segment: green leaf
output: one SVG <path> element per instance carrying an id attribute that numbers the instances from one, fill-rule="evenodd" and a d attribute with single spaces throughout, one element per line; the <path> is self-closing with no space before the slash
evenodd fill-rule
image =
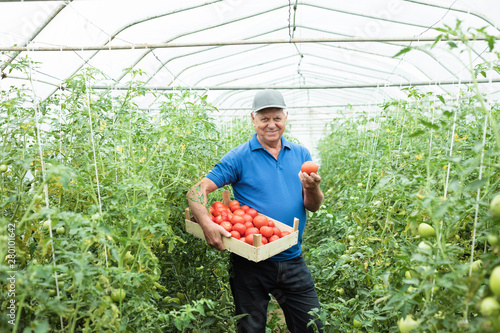
<path id="1" fill-rule="evenodd" d="M 414 48 L 410 46 L 408 46 L 406 47 L 401 50 L 396 54 L 392 57 L 395 58 L 412 50 Z"/>
<path id="2" fill-rule="evenodd" d="M 476 191 L 484 186 L 488 183 L 488 179 L 482 179 L 480 180 L 478 179 L 465 186 L 465 190 L 468 191 Z"/>
<path id="3" fill-rule="evenodd" d="M 421 135 L 425 133 L 423 130 L 418 130 L 414 132 L 409 135 L 410 139 L 411 138 Z"/>
<path id="4" fill-rule="evenodd" d="M 419 122 L 426 127 L 429 128 L 436 130 L 440 129 L 439 128 L 439 126 L 437 126 L 437 125 L 422 119 L 419 119 Z"/>
<path id="5" fill-rule="evenodd" d="M 446 104 L 445 101 L 444 97 L 441 95 L 436 95 L 437 98 L 444 104 Z"/>

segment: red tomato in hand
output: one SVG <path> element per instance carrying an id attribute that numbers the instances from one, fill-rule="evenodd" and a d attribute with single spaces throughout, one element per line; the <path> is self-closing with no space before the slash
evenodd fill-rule
<path id="1" fill-rule="evenodd" d="M 319 166 L 315 163 L 311 161 L 306 161 L 301 167 L 301 172 L 304 172 L 308 174 L 309 175 L 312 173 L 317 173 L 319 168 Z"/>

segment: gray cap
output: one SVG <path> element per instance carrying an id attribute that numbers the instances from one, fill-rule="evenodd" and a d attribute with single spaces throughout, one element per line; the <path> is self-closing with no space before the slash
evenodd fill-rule
<path id="1" fill-rule="evenodd" d="M 257 92 L 254 98 L 252 110 L 254 113 L 266 108 L 278 108 L 285 109 L 286 107 L 283 96 L 280 92 L 276 90 L 267 89 Z"/>

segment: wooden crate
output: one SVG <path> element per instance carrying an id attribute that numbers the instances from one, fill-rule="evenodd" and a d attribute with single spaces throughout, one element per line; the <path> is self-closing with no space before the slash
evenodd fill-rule
<path id="1" fill-rule="evenodd" d="M 240 240 L 233 238 L 222 237 L 223 243 L 227 251 L 237 254 L 251 261 L 258 262 L 269 258 L 297 244 L 298 240 L 298 228 L 299 220 L 295 217 L 293 228 L 281 222 L 272 219 L 277 227 L 283 231 L 289 231 L 290 234 L 268 244 L 262 245 L 261 239 L 262 235 L 256 233 L 253 237 L 253 246 L 246 243 Z M 185 213 L 186 215 L 185 224 L 187 232 L 201 239 L 205 240 L 205 236 L 201 227 L 191 216 L 189 208 L 186 208 Z M 223 193 L 223 202 L 226 206 L 229 202 L 229 191 Z"/>

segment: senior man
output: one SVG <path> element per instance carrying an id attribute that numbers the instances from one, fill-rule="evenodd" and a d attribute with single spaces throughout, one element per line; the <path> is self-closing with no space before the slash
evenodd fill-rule
<path id="1" fill-rule="evenodd" d="M 235 199 L 274 219 L 292 226 L 295 217 L 299 219 L 299 232 L 298 243 L 290 248 L 266 260 L 259 262 L 253 262 L 231 253 L 230 283 L 237 314 L 248 314 L 238 321 L 238 332 L 266 332 L 267 309 L 271 293 L 283 309 L 288 329 L 292 332 L 313 332 L 312 326 L 308 324 L 314 319 L 309 312 L 317 309 L 319 315 L 320 307 L 313 280 L 301 254 L 301 245 L 307 216 L 306 209 L 313 212 L 319 209 L 324 196 L 320 188 L 321 177 L 315 173 L 307 174 L 300 171 L 302 163 L 311 160 L 310 152 L 303 146 L 287 141 L 283 136 L 286 126 L 287 115 L 285 102 L 281 93 L 275 90 L 264 90 L 256 93 L 253 104 L 253 109 L 250 115 L 256 132 L 251 139 L 228 152 L 214 167 L 201 182 L 195 185 L 187 195 L 191 211 L 203 230 L 208 244 L 219 250 L 225 250 L 221 237 L 232 237 L 225 229 L 211 220 L 206 208 L 208 194 L 225 185 L 231 184 Z M 315 323 L 322 332 L 322 323 L 315 319 Z M 202 195 L 204 199 L 203 203 L 197 200 Z"/>

